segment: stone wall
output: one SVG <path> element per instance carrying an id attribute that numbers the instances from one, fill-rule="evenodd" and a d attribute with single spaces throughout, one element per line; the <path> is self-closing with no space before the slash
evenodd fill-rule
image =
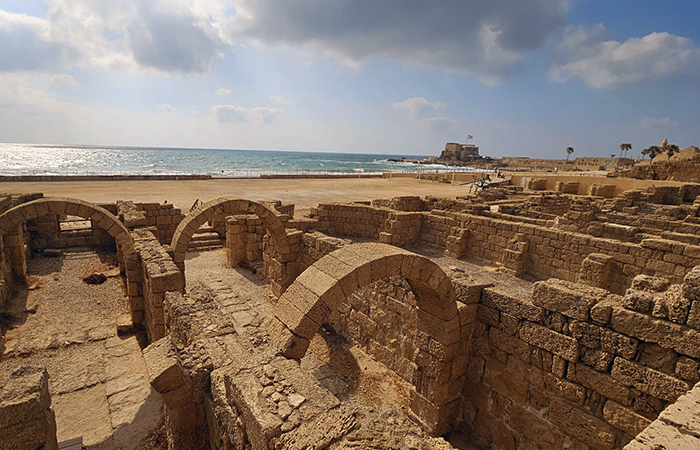
<path id="1" fill-rule="evenodd" d="M 329 318 L 329 322 L 335 331 L 363 349 L 375 359 L 397 374 L 407 382 L 413 385 L 418 384 L 419 371 L 414 359 L 421 341 L 429 338 L 417 330 L 418 312 L 415 295 L 404 277 L 395 277 L 389 280 L 379 282 L 355 292 L 343 301 Z M 459 343 L 460 348 L 468 348 L 471 329 L 475 316 L 474 297 L 465 292 L 457 306 L 465 329 L 461 336 L 464 340 Z M 466 360 L 466 353 L 460 362 L 454 364 L 463 364 Z M 470 289 L 469 294 L 477 293 L 479 290 Z M 461 302 L 469 302 L 469 306 Z"/>
<path id="2" fill-rule="evenodd" d="M 386 207 L 373 207 L 368 205 L 337 203 L 328 203 L 326 204 L 319 204 L 317 208 L 311 208 L 311 216 L 318 219 L 317 229 L 322 232 L 340 235 L 362 237 L 378 239 L 382 226 L 392 212 Z"/>
<path id="3" fill-rule="evenodd" d="M 284 252 L 281 253 L 268 233 L 263 238 L 263 245 L 262 249 L 263 265 L 263 274 L 269 280 L 271 289 L 274 295 L 279 297 L 302 271 L 303 269 L 298 260 L 298 256 L 300 252 L 301 240 L 302 231 L 294 229 L 284 230 L 288 247 Z"/>
<path id="4" fill-rule="evenodd" d="M 100 228 L 93 220 L 87 220 L 90 226 L 83 228 L 61 230 L 62 217 L 55 214 L 49 214 L 27 222 L 26 228 L 30 235 L 30 245 L 32 249 L 61 248 L 88 247 L 115 247 L 115 240 L 105 231 Z"/>
<path id="5" fill-rule="evenodd" d="M 227 217 L 226 226 L 226 254 L 228 267 L 236 267 L 239 263 L 244 261 L 249 262 L 258 261 L 263 259 L 263 238 L 266 232 L 265 227 L 259 217 L 255 215 L 235 215 Z"/>
<path id="6" fill-rule="evenodd" d="M 154 233 L 156 229 L 138 228 L 130 232 L 138 257 L 140 265 L 139 276 L 129 282 L 127 289 L 129 295 L 132 299 L 132 320 L 136 323 L 144 323 L 150 341 L 158 340 L 166 335 L 165 321 L 163 309 L 164 296 L 168 292 L 182 292 L 185 286 L 184 275 L 177 267 L 170 256 L 160 244 Z M 140 309 L 133 306 L 140 305 Z"/>
<path id="7" fill-rule="evenodd" d="M 700 161 L 694 160 L 687 160 L 685 161 L 663 161 L 636 165 L 629 171 L 620 172 L 616 175 L 623 177 L 636 178 L 654 180 L 666 180 L 688 182 L 696 182 L 700 181 Z"/>
<path id="8" fill-rule="evenodd" d="M 696 269 L 683 285 L 670 287 L 666 280 L 640 276 L 624 298 L 602 290 L 557 280 L 536 283 L 531 298 L 519 298 L 493 288 L 483 289 L 477 308 L 477 316 L 464 391 L 463 420 L 478 446 L 510 449 L 541 448 L 583 448 L 606 449 L 621 448 L 649 425 L 665 407 L 674 402 L 699 380 L 700 336 L 696 314 L 700 270 Z"/>
<path id="9" fill-rule="evenodd" d="M 587 235 L 557 230 L 524 223 L 518 223 L 465 214 L 444 213 L 455 232 L 465 229 L 469 232 L 466 254 L 475 257 L 501 262 L 510 240 L 520 235 L 523 241 L 528 243 L 528 250 L 526 254 L 528 273 L 541 278 L 553 277 L 569 281 L 576 281 L 584 259 L 591 253 L 604 253 L 612 257 L 615 266 L 619 269 L 607 288 L 613 292 L 623 293 L 636 275 L 643 274 L 666 276 L 674 282 L 680 282 L 688 271 L 700 263 L 700 247 L 670 240 L 651 238 L 642 240 L 640 244 L 616 241 Z"/>
<path id="10" fill-rule="evenodd" d="M 2 309 L 7 298 L 15 281 L 17 276 L 21 276 L 25 272 L 17 271 L 27 262 L 23 255 L 19 253 L 25 240 L 23 230 L 17 230 L 6 234 L 0 237 L 0 309 Z M 0 214 L 22 203 L 40 198 L 44 195 L 39 193 L 23 194 L 8 194 L 0 193 Z"/>
<path id="11" fill-rule="evenodd" d="M 376 207 L 367 205 L 355 204 L 329 203 L 331 204 L 319 204 L 317 208 L 312 208 L 311 216 L 319 221 L 315 226 L 320 231 L 336 235 L 362 237 L 375 239 L 387 244 L 402 245 L 415 242 L 420 237 L 423 214 L 418 212 L 395 211 L 383 206 Z M 412 201 L 407 203 L 418 209 L 419 205 Z"/>
<path id="12" fill-rule="evenodd" d="M 694 388 L 665 409 L 655 421 L 626 446 L 624 450 L 675 449 L 692 449 L 698 446 L 698 436 L 700 436 L 700 424 L 697 420 L 697 409 L 700 404 L 700 384 L 696 384 Z"/>
<path id="13" fill-rule="evenodd" d="M 58 445 L 56 435 L 56 424 L 54 412 L 51 408 L 51 400 L 48 383 L 48 374 L 45 368 L 23 366 L 12 373 L 8 381 L 0 390 L 0 449 L 25 450 L 58 450 Z"/>
<path id="14" fill-rule="evenodd" d="M 137 203 L 136 206 L 138 210 L 143 212 L 146 218 L 146 224 L 147 226 L 156 228 L 156 236 L 161 244 L 169 244 L 179 223 L 183 220 L 185 216 L 179 208 L 175 208 L 172 203 L 157 204 L 159 203 Z"/>

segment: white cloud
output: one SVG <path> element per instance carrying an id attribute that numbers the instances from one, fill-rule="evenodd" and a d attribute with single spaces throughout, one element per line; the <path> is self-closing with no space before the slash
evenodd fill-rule
<path id="1" fill-rule="evenodd" d="M 641 128 L 662 128 L 677 127 L 681 124 L 670 117 L 643 117 L 640 122 Z"/>
<path id="2" fill-rule="evenodd" d="M 269 45 L 274 45 L 318 48 L 350 65 L 357 65 L 374 58 L 397 60 L 413 65 L 432 67 L 474 75 L 489 84 L 495 84 L 515 71 L 523 53 L 540 48 L 551 35 L 565 25 L 569 0 L 443 0 L 438 3 L 398 0 L 289 0 L 282 2 L 275 0 L 234 0 L 237 14 L 233 21 L 232 34 L 237 37 L 249 37 Z"/>
<path id="3" fill-rule="evenodd" d="M 108 69 L 125 69 L 133 71 L 153 71 L 183 73 L 203 73 L 209 71 L 211 64 L 233 45 L 225 31 L 233 11 L 226 0 L 199 0 L 191 3 L 181 0 L 123 0 L 119 2 L 97 2 L 90 0 L 45 0 L 49 7 L 46 17 L 33 17 L 0 10 L 0 71 L 29 70 L 41 70 L 54 67 L 71 67 L 77 65 L 87 65 Z"/>
<path id="4" fill-rule="evenodd" d="M 158 107 L 161 111 L 168 112 L 168 113 L 176 111 L 175 110 L 175 109 L 172 105 L 168 104 L 159 104 Z"/>
<path id="5" fill-rule="evenodd" d="M 43 70 L 58 66 L 66 66 L 72 64 L 78 56 L 78 50 L 70 43 L 52 36 L 50 24 L 45 20 L 23 14 L 17 14 L 5 11 L 0 9 L 0 71 Z"/>
<path id="6" fill-rule="evenodd" d="M 700 66 L 700 49 L 689 39 L 664 32 L 649 34 L 640 38 L 630 38 L 623 42 L 606 39 L 606 31 L 601 23 L 589 29 L 577 26 L 567 27 L 564 38 L 559 47 L 558 62 L 550 69 L 550 77 L 557 82 L 564 82 L 575 77 L 580 78 L 590 86 L 596 88 L 605 88 L 624 83 L 638 82 L 653 79 L 658 79 L 699 70 Z"/>
<path id="7" fill-rule="evenodd" d="M 422 120 L 422 122 L 434 131 L 439 132 L 443 132 L 447 130 L 456 124 L 455 121 L 446 117 L 433 117 L 427 118 Z"/>
<path id="8" fill-rule="evenodd" d="M 229 89 L 225 88 L 220 88 L 215 91 L 215 95 L 222 96 L 226 96 L 231 94 L 233 92 Z"/>
<path id="9" fill-rule="evenodd" d="M 49 83 L 53 86 L 74 86 L 78 84 L 76 80 L 72 76 L 68 74 L 54 74 L 49 76 Z"/>
<path id="10" fill-rule="evenodd" d="M 282 110 L 278 108 L 261 107 L 247 108 L 239 106 L 229 105 L 216 105 L 211 108 L 212 113 L 218 122 L 225 123 L 254 123 L 258 124 L 271 123 L 277 117 L 282 114 Z"/>
<path id="11" fill-rule="evenodd" d="M 375 58 L 401 61 L 412 66 L 424 66 L 475 75 L 488 84 L 495 84 L 516 70 L 524 53 L 540 48 L 548 38 L 565 24 L 569 0 L 442 0 L 439 6 L 429 2 L 357 0 L 288 0 L 284 2 L 273 0 L 136 0 L 106 1 L 82 0 L 45 0 L 49 8 L 44 18 L 0 11 L 0 71 L 33 70 L 60 67 L 88 66 L 137 72 L 206 73 L 217 59 L 236 46 L 246 47 L 243 42 L 249 39 L 272 45 L 319 49 L 347 64 L 356 66 Z"/>
<path id="12" fill-rule="evenodd" d="M 50 85 L 48 77 L 41 75 L 29 75 L 12 73 L 8 74 L 0 74 L 0 113 L 5 111 L 11 115 L 46 115 L 79 117 L 88 113 L 89 109 L 78 104 L 57 99 L 46 90 L 40 87 Z M 34 119 L 32 127 L 37 123 Z"/>
<path id="13" fill-rule="evenodd" d="M 287 99 L 284 96 L 280 95 L 270 95 L 270 99 L 276 103 L 282 105 L 288 105 L 289 103 Z"/>
<path id="14" fill-rule="evenodd" d="M 431 102 L 422 97 L 412 97 L 400 102 L 393 103 L 393 108 L 396 110 L 401 110 L 406 112 L 413 120 L 428 112 L 440 109 L 444 107 L 444 103 L 437 101 Z"/>

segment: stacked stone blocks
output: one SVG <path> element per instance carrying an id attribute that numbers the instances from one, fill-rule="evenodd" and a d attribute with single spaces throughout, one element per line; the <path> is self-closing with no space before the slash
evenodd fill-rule
<path id="1" fill-rule="evenodd" d="M 432 261 L 398 248 L 381 244 L 353 244 L 339 249 L 325 256 L 304 271 L 284 293 L 277 303 L 275 313 L 287 332 L 279 334 L 278 345 L 285 356 L 299 360 L 305 353 L 311 340 L 319 328 L 343 302 L 348 297 L 362 287 L 396 276 L 405 277 L 416 296 L 418 342 L 415 360 L 417 366 L 416 391 L 412 392 L 411 409 L 429 429 L 438 434 L 447 430 L 459 410 L 459 395 L 454 388 L 460 385 L 465 368 L 452 365 L 453 360 L 463 354 L 464 346 L 460 344 L 461 323 L 456 304 L 454 287 L 444 272 Z"/>
<path id="2" fill-rule="evenodd" d="M 698 326 L 690 312 L 700 287 L 695 280 L 699 273 L 691 272 L 683 286 L 669 287 L 668 281 L 642 276 L 637 278 L 624 298 L 600 289 L 554 279 L 536 283 L 532 298 L 518 298 L 492 288 L 484 288 L 477 310 L 477 321 L 464 391 L 465 400 L 463 416 L 479 445 L 518 449 L 536 446 L 547 448 L 583 448 L 606 449 L 621 448 L 643 430 L 668 406 L 700 380 L 700 335 L 688 323 Z"/>

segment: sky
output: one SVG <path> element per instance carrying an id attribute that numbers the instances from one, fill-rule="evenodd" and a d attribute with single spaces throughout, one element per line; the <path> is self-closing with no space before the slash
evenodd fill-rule
<path id="1" fill-rule="evenodd" d="M 624 141 L 634 145 L 630 157 L 665 138 L 683 148 L 700 143 L 700 1 L 646 0 L 438 0 L 0 0 L 0 142 L 318 151 L 437 156 L 447 142 L 464 142 L 469 134 L 484 155 L 564 158 L 567 146 L 575 147 L 574 156 L 611 156 Z"/>

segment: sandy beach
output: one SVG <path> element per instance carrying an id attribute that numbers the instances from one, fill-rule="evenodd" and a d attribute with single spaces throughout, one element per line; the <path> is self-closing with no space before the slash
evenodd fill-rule
<path id="1" fill-rule="evenodd" d="M 207 201 L 220 197 L 229 196 L 265 201 L 280 200 L 285 203 L 294 203 L 298 212 L 302 214 L 321 202 L 338 202 L 361 201 L 407 195 L 453 197 L 468 194 L 468 186 L 405 178 L 385 179 L 349 179 L 227 179 L 164 181 L 86 181 L 24 182 L 0 182 L 0 192 L 9 193 L 41 192 L 47 197 L 69 197 L 97 203 L 109 203 L 119 200 L 131 200 L 135 202 L 169 202 L 187 212 L 196 199 Z"/>

